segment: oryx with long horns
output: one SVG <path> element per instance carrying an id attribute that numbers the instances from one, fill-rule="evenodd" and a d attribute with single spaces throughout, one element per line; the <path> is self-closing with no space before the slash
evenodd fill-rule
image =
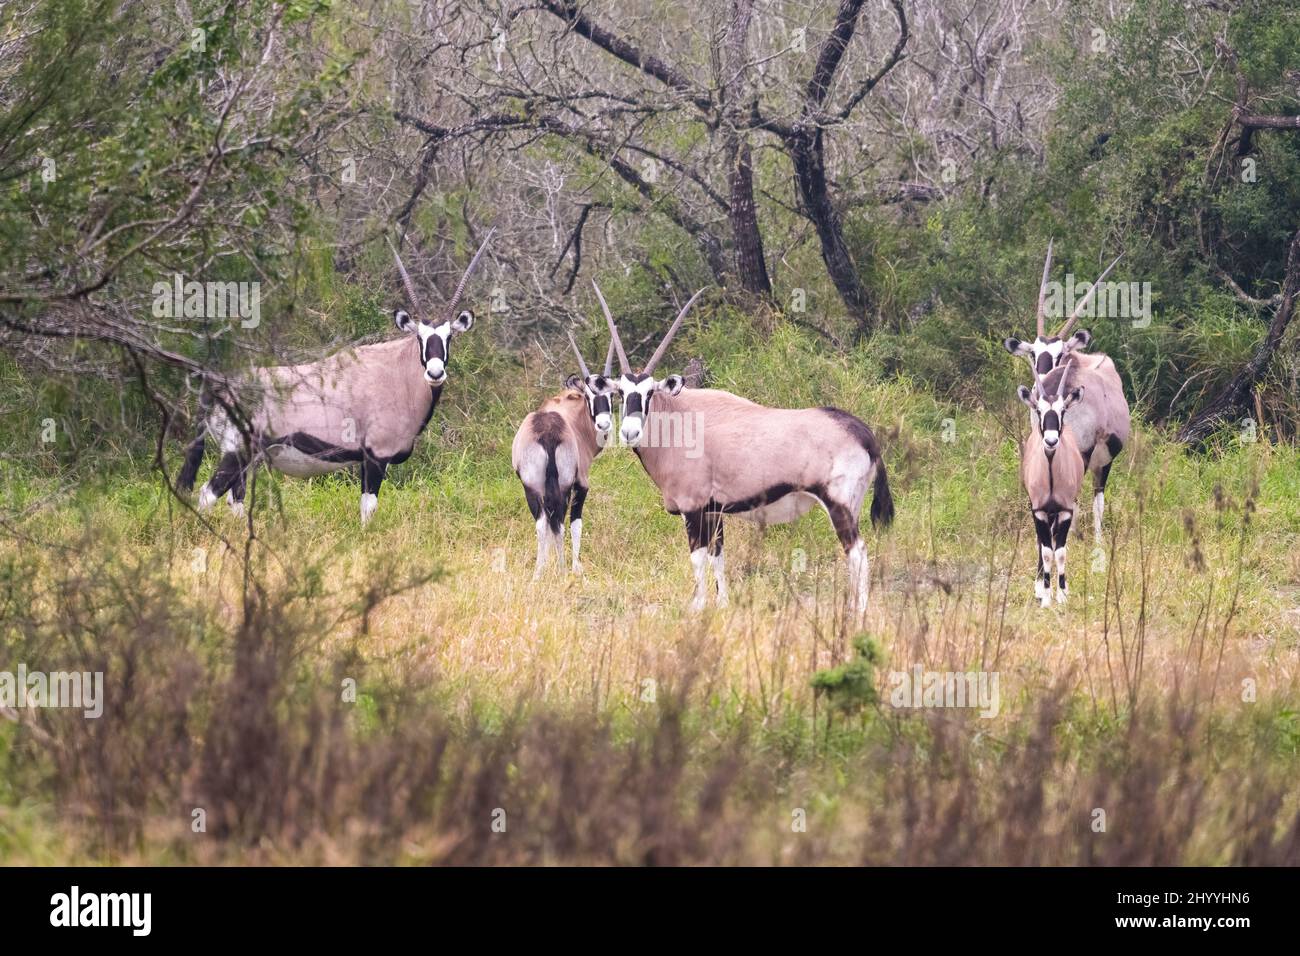
<path id="1" fill-rule="evenodd" d="M 1011 337 L 1004 339 L 1004 347 L 1012 354 L 1026 358 L 1039 380 L 1071 355 L 1076 355 L 1080 367 L 1094 367 L 1109 359 L 1101 353 L 1088 354 L 1080 351 L 1088 346 L 1092 338 L 1090 331 L 1082 329 L 1067 338 L 1069 331 L 1076 323 L 1105 280 L 1122 256 L 1117 256 L 1090 287 L 1073 312 L 1056 332 L 1050 335 L 1046 331 L 1046 315 L 1049 279 L 1052 263 L 1054 241 L 1049 241 L 1039 292 L 1036 321 L 1037 333 L 1034 342 L 1025 342 Z"/>
<path id="2" fill-rule="evenodd" d="M 361 473 L 361 521 L 364 525 L 377 509 L 377 496 L 388 466 L 406 461 L 435 410 L 447 377 L 451 338 L 470 329 L 475 319 L 471 311 L 457 311 L 465 289 L 495 230 L 490 230 L 439 315 L 424 309 L 398 252 L 393 248 L 396 267 L 416 318 L 402 308 L 394 311 L 394 323 L 404 336 L 379 343 L 349 347 L 315 363 L 257 369 L 235 393 L 204 397 L 202 426 L 188 449 L 177 487 L 191 490 L 203 456 L 206 436 L 210 434 L 219 444 L 222 457 L 199 496 L 199 508 L 204 511 L 225 493 L 235 513 L 242 514 L 247 475 L 260 462 L 293 477 L 309 477 L 357 464 Z M 248 411 L 243 430 L 231 418 L 236 409 Z"/>
<path id="3" fill-rule="evenodd" d="M 1004 344 L 1010 353 L 1027 357 L 1034 372 L 1036 383 L 1026 404 L 1031 408 L 1030 422 L 1032 428 L 1040 427 L 1036 409 L 1042 398 L 1045 381 L 1067 361 L 1073 362 L 1072 380 L 1082 387 L 1087 400 L 1073 415 L 1075 439 L 1085 467 L 1093 476 L 1094 540 L 1101 541 L 1105 500 L 1105 490 L 1112 462 L 1127 442 L 1131 426 L 1130 410 L 1124 394 L 1123 385 L 1113 360 L 1105 353 L 1086 353 L 1082 351 L 1091 341 L 1091 334 L 1083 329 L 1066 338 L 1089 302 L 1121 257 L 1116 257 L 1092 285 L 1072 313 L 1052 336 L 1045 333 L 1047 287 L 1052 261 L 1052 245 L 1050 241 L 1040 288 L 1037 313 L 1037 339 L 1031 344 L 1008 338 Z"/>
<path id="4" fill-rule="evenodd" d="M 581 373 L 567 378 L 564 391 L 548 399 L 524 419 L 512 443 L 512 465 L 524 488 L 526 501 L 537 528 L 537 552 L 534 579 L 540 576 L 547 562 L 548 551 L 553 549 L 558 567 L 563 565 L 563 536 L 566 510 L 569 516 L 573 573 L 581 573 L 580 553 L 584 506 L 589 487 L 590 463 L 608 441 L 613 425 L 611 398 L 615 385 L 611 378 L 614 347 L 611 340 L 602 374 L 591 374 L 571 333 L 567 333 Z"/>
<path id="5" fill-rule="evenodd" d="M 722 390 L 685 388 L 680 374 L 656 379 L 654 372 L 699 292 L 685 304 L 647 364 L 638 373 L 632 369 L 606 301 L 597 286 L 596 292 L 609 327 L 622 372 L 616 384 L 622 400 L 621 438 L 633 447 L 645 470 L 661 491 L 667 512 L 684 516 L 695 580 L 694 609 L 706 604 L 708 568 L 712 567 L 719 607 L 728 601 L 723 552 L 723 518 L 732 514 L 764 525 L 790 522 L 819 504 L 827 511 L 847 558 L 853 604 L 859 612 L 866 610 L 869 581 L 868 554 L 859 532 L 859 515 L 868 486 L 875 486 L 870 518 L 875 525 L 889 525 L 895 513 L 878 441 L 869 427 L 851 414 L 834 408 L 771 409 Z"/>

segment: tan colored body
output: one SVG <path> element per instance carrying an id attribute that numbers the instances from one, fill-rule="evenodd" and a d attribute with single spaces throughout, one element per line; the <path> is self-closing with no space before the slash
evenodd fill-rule
<path id="1" fill-rule="evenodd" d="M 410 335 L 375 344 L 348 348 L 317 363 L 258 369 L 252 378 L 261 393 L 251 420 L 259 437 L 266 442 L 303 432 L 342 449 L 359 453 L 363 450 L 381 460 L 394 460 L 409 455 L 432 413 L 442 387 L 432 387 L 422 379 L 418 340 Z M 293 456 L 271 444 L 267 452 L 271 464 L 293 474 Z"/>
<path id="2" fill-rule="evenodd" d="M 538 577 L 546 565 L 548 551 L 553 548 L 558 563 L 562 559 L 565 511 L 569 512 L 574 571 L 579 573 L 583 507 L 589 483 L 590 464 L 601 448 L 586 399 L 581 391 L 570 388 L 545 401 L 524 419 L 512 443 L 512 467 L 523 485 L 527 502 L 536 524 L 538 546 L 534 577 Z"/>
<path id="3" fill-rule="evenodd" d="M 652 439 L 636 449 L 642 464 L 663 495 L 665 508 L 672 513 L 686 514 L 714 506 L 763 523 L 782 523 L 802 515 L 817 502 L 807 494 L 820 489 L 858 510 L 876 463 L 864 445 L 847 432 L 842 422 L 821 408 L 783 409 L 766 407 L 719 389 L 683 389 L 676 397 L 658 392 L 645 429 Z M 798 500 L 784 500 L 793 494 Z"/>

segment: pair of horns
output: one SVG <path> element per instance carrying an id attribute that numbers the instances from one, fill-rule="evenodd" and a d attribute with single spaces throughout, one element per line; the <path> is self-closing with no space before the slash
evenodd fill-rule
<path id="1" fill-rule="evenodd" d="M 1110 264 L 1090 287 L 1088 293 L 1077 305 L 1073 313 L 1054 335 L 1058 338 L 1064 337 L 1074 325 L 1094 295 L 1098 287 L 1102 283 L 1122 257 L 1122 253 Z M 1041 281 L 1037 312 L 1037 334 L 1039 338 L 1045 338 L 1045 327 L 1047 288 L 1051 267 L 1054 240 L 1050 240 Z"/>
<path id="2" fill-rule="evenodd" d="M 590 378 L 591 374 L 584 360 L 571 331 L 565 330 L 579 365 L 580 370 L 584 379 Z M 604 375 L 607 379 L 612 373 L 612 365 L 615 347 L 613 338 L 611 339 L 604 366 Z"/>
<path id="3" fill-rule="evenodd" d="M 455 289 L 445 309 L 445 319 L 449 321 L 453 318 L 468 282 L 484 252 L 487 248 L 496 230 L 494 226 L 488 232 L 479 248 L 471 260 Z M 420 315 L 425 314 L 414 284 L 405 267 L 395 246 L 389 241 L 389 246 L 393 253 L 401 280 L 411 305 Z"/>
<path id="4" fill-rule="evenodd" d="M 703 293 L 704 289 L 700 289 L 684 305 L 654 353 L 643 369 L 644 374 L 652 373 L 665 353 L 690 308 Z M 604 296 L 594 280 L 593 285 L 611 334 L 612 346 L 616 349 L 622 373 L 629 374 L 632 369 L 622 344 L 613 318 Z"/>

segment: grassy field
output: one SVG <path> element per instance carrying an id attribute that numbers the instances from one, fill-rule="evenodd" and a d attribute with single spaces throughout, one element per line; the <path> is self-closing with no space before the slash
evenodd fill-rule
<path id="1" fill-rule="evenodd" d="M 597 457 L 584 519 L 584 575 L 555 572 L 533 583 L 534 531 L 508 460 L 515 424 L 562 376 L 535 354 L 520 369 L 480 343 L 454 356 L 448 397 L 411 461 L 392 470 L 373 523 L 359 531 L 356 476 L 257 482 L 256 539 L 221 504 L 206 523 L 182 507 L 139 457 L 71 491 L 55 468 L 6 467 L 4 495 L 25 516 L 4 542 L 4 656 L 53 669 L 86 660 L 106 670 L 107 712 L 99 722 L 30 711 L 0 727 L 0 855 L 11 862 L 858 862 L 1153 863 L 1300 862 L 1300 802 L 1291 783 L 1300 764 L 1300 453 L 1231 434 L 1203 454 L 1190 454 L 1141 421 L 1110 477 L 1105 541 L 1093 545 L 1088 517 L 1070 548 L 1070 603 L 1042 611 L 1033 596 L 1034 534 L 1016 472 L 1023 410 L 1011 393 L 1021 365 L 986 390 L 1007 401 L 943 404 L 902 380 L 884 378 L 870 351 L 827 357 L 805 336 L 781 326 L 769 337 L 698 334 L 678 350 L 707 357 L 712 383 L 773 405 L 838 404 L 869 422 L 883 443 L 898 518 L 889 531 L 867 531 L 872 602 L 862 629 L 844 615 L 844 561 L 824 513 L 762 532 L 734 518 L 726 524 L 731 607 L 692 615 L 686 536 L 629 450 L 613 448 Z M 999 712 L 891 706 L 890 673 L 922 669 L 998 675 Z M 868 687 L 814 693 L 813 674 L 853 663 L 860 632 L 872 638 Z"/>

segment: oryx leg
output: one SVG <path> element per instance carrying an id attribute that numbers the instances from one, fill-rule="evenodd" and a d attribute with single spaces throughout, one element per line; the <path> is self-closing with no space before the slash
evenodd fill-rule
<path id="1" fill-rule="evenodd" d="M 550 531 L 547 517 L 544 511 L 542 496 L 525 487 L 525 493 L 527 504 L 535 522 L 537 537 L 537 554 L 533 579 L 537 580 L 541 575 L 546 562 L 550 543 Z"/>
<path id="2" fill-rule="evenodd" d="M 859 531 L 859 511 L 862 500 L 858 497 L 858 509 L 823 498 L 823 503 L 831 520 L 839 540 L 845 552 L 848 568 L 849 593 L 855 613 L 862 614 L 867 610 L 869 594 L 869 562 L 865 546 Z"/>
<path id="3" fill-rule="evenodd" d="M 1054 530 L 1054 555 L 1056 570 L 1058 577 L 1058 588 L 1056 596 L 1057 603 L 1065 603 L 1068 597 L 1068 590 L 1065 571 L 1066 559 L 1066 543 L 1073 517 L 1073 512 L 1063 511 L 1056 515 Z"/>
<path id="4" fill-rule="evenodd" d="M 729 603 L 729 595 L 725 577 L 725 566 L 723 550 L 723 514 L 713 513 L 706 516 L 705 535 L 710 557 L 710 561 L 717 590 L 716 602 L 718 607 L 726 607 Z"/>
<path id="5" fill-rule="evenodd" d="M 583 523 L 582 515 L 588 488 L 576 482 L 571 491 L 569 510 L 569 519 L 572 554 L 572 571 L 576 574 L 582 573 L 582 566 L 580 562 L 580 551 Z"/>
<path id="6" fill-rule="evenodd" d="M 387 462 L 376 459 L 367 452 L 363 452 L 361 467 L 361 474 L 362 492 L 360 504 L 360 519 L 363 527 L 367 524 L 377 509 L 379 489 L 386 475 Z"/>
<path id="7" fill-rule="evenodd" d="M 707 602 L 708 592 L 708 572 L 711 564 L 718 589 L 718 604 L 723 607 L 728 601 L 722 547 L 721 514 L 702 509 L 684 515 L 691 553 L 691 562 L 695 580 L 695 590 L 691 605 L 692 610 L 701 611 Z"/>
<path id="8" fill-rule="evenodd" d="M 246 461 L 239 452 L 228 452 L 223 455 L 215 471 L 199 492 L 198 505 L 199 511 L 206 511 L 242 477 L 246 468 Z"/>
<path id="9" fill-rule="evenodd" d="M 246 493 L 246 485 L 248 474 L 253 466 L 250 464 L 238 473 L 227 492 L 226 497 L 232 513 L 238 518 L 242 518 L 245 514 L 244 501 Z"/>
<path id="10" fill-rule="evenodd" d="M 1104 509 L 1104 493 L 1111 467 L 1111 462 L 1109 462 L 1093 473 L 1093 479 L 1094 497 L 1093 501 L 1094 535 L 1095 541 L 1100 544 L 1102 540 L 1102 533 Z"/>
<path id="11" fill-rule="evenodd" d="M 1047 511 L 1034 511 L 1033 515 L 1039 549 L 1038 569 L 1035 576 L 1035 595 L 1038 599 L 1041 607 L 1049 607 L 1051 600 L 1052 569 L 1054 564 L 1055 556 L 1052 540 L 1052 517 Z"/>

